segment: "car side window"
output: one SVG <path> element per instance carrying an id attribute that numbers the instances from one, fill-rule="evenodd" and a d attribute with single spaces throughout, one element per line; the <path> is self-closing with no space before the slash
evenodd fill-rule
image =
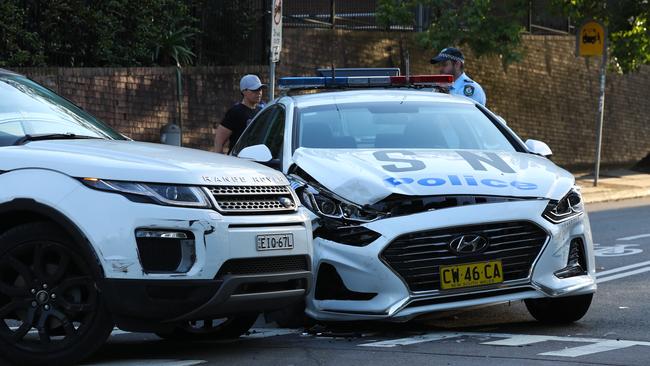
<path id="1" fill-rule="evenodd" d="M 246 129 L 241 136 L 232 151 L 232 155 L 238 155 L 243 148 L 256 145 L 263 144 L 268 134 L 268 129 L 273 118 L 277 111 L 275 107 L 270 107 L 259 114 Z"/>
<path id="2" fill-rule="evenodd" d="M 274 114 L 269 124 L 268 132 L 263 143 L 265 145 L 270 149 L 273 159 L 280 159 L 282 152 L 283 143 L 284 139 L 285 119 L 285 109 L 280 106 L 277 109 L 277 113 Z"/>

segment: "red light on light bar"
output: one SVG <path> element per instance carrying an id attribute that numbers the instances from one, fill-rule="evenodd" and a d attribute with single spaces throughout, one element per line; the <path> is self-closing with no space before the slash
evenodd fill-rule
<path id="1" fill-rule="evenodd" d="M 453 83 L 453 75 L 414 75 L 410 76 L 390 76 L 391 84 L 396 85 L 407 85 L 407 77 L 409 84 L 428 84 L 445 83 L 449 84 Z"/>

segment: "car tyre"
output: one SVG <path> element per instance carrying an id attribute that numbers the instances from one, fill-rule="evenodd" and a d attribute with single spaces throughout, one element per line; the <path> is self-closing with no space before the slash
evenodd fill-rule
<path id="1" fill-rule="evenodd" d="M 0 356 L 13 364 L 26 365 L 53 364 L 64 365 L 77 363 L 101 347 L 112 331 L 114 324 L 97 287 L 96 269 L 91 261 L 79 254 L 81 250 L 63 230 L 50 222 L 33 222 L 12 228 L 0 235 Z"/>
<path id="2" fill-rule="evenodd" d="M 552 324 L 565 324 L 577 321 L 583 317 L 587 312 L 590 306 L 594 294 L 581 295 L 555 298 L 526 299 L 525 304 L 531 315 L 537 320 L 543 323 Z"/>
<path id="3" fill-rule="evenodd" d="M 237 338 L 247 332 L 252 326 L 258 318 L 258 313 L 253 314 L 242 314 L 231 316 L 225 318 L 198 320 L 184 322 L 174 327 L 172 330 L 163 332 L 155 332 L 160 337 L 166 339 L 178 341 L 191 341 L 212 340 Z"/>

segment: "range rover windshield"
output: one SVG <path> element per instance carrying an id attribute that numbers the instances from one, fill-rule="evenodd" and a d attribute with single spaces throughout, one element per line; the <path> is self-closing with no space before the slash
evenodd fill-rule
<path id="1" fill-rule="evenodd" d="M 515 147 L 491 120 L 486 115 L 473 105 L 452 103 L 436 103 L 406 100 L 397 102 L 396 101 L 356 103 L 341 103 L 313 106 L 299 109 L 297 120 L 298 133 L 297 147 L 361 149 L 366 148 L 412 148 L 435 149 L 473 149 L 503 151 L 515 151 Z"/>
<path id="2" fill-rule="evenodd" d="M 123 136 L 75 105 L 51 91 L 24 77 L 16 75 L 0 74 L 0 146 L 6 146 L 24 143 L 30 141 L 48 139 L 75 139 L 90 138 L 124 140 Z"/>

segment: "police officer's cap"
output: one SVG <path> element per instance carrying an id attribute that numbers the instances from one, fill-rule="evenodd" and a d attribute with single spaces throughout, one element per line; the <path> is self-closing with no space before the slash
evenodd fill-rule
<path id="1" fill-rule="evenodd" d="M 459 49 L 451 47 L 442 49 L 439 54 L 431 59 L 431 64 L 437 64 L 437 63 L 449 60 L 454 61 L 459 61 L 464 63 L 464 57 L 462 53 Z"/>

